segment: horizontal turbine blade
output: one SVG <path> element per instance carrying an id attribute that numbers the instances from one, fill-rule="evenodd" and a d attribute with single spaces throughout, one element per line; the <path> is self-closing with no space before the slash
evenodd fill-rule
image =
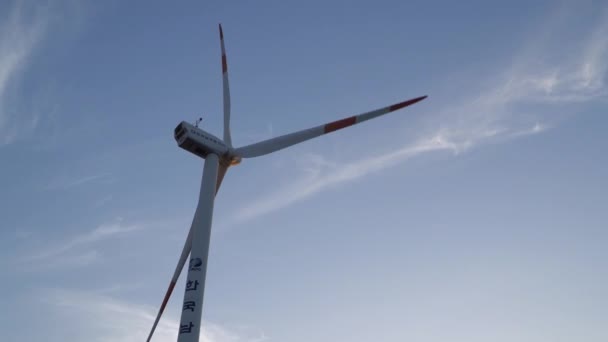
<path id="1" fill-rule="evenodd" d="M 154 332 L 170 298 L 178 279 L 191 251 L 194 219 L 193 221 L 186 240 L 183 247 L 181 255 L 173 275 L 154 322 L 150 332 L 146 341 L 150 342 Z M 218 172 L 218 176 L 216 186 L 216 196 L 229 166 L 227 166 L 220 164 Z"/>
<path id="2" fill-rule="evenodd" d="M 245 158 L 249 158 L 256 157 L 271 153 L 313 138 L 353 125 L 381 116 L 421 101 L 428 96 L 422 96 L 358 115 L 353 116 L 340 120 L 308 129 L 285 135 L 270 139 L 264 141 L 235 149 L 235 155 Z"/>

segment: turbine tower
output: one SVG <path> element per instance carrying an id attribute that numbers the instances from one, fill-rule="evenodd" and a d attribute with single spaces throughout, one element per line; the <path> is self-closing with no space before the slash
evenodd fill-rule
<path id="1" fill-rule="evenodd" d="M 219 28 L 222 62 L 224 125 L 223 140 L 183 120 L 174 130 L 174 137 L 179 147 L 205 159 L 198 202 L 194 217 L 179 260 L 148 337 L 146 341 L 150 341 L 187 259 L 190 255 L 179 329 L 178 342 L 199 342 L 203 300 L 214 203 L 215 196 L 229 167 L 240 163 L 242 159 L 262 156 L 337 130 L 363 122 L 389 113 L 421 101 L 428 96 L 422 96 L 350 117 L 242 147 L 233 148 L 230 131 L 230 97 L 227 62 L 222 28 L 220 23 Z"/>

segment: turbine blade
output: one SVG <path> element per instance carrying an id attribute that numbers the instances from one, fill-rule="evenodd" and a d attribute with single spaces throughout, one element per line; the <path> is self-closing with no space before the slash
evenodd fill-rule
<path id="1" fill-rule="evenodd" d="M 197 208 L 194 217 L 194 227 L 192 235 L 192 243 L 190 257 L 190 264 L 187 271 L 187 283 L 185 284 L 183 304 L 186 309 L 181 311 L 180 327 L 189 326 L 188 333 L 180 333 L 177 338 L 178 342 L 190 342 L 199 341 L 201 326 L 201 320 L 208 260 L 212 224 L 212 220 L 219 166 L 219 157 L 215 154 L 208 154 L 205 159 L 204 167 Z"/>
<path id="2" fill-rule="evenodd" d="M 428 96 L 422 96 L 375 110 L 318 126 L 270 139 L 257 143 L 235 149 L 235 154 L 243 158 L 249 158 L 256 157 L 271 153 L 313 138 L 353 125 L 381 116 L 421 101 Z"/>
<path id="3" fill-rule="evenodd" d="M 222 61 L 222 68 L 223 90 L 223 98 L 224 120 L 224 135 L 223 139 L 228 147 L 232 147 L 231 135 L 230 130 L 230 117 L 231 107 L 230 94 L 228 74 L 227 59 L 225 49 L 222 26 L 219 24 L 220 41 L 221 45 Z"/>
<path id="4" fill-rule="evenodd" d="M 174 288 L 179 277 L 190 252 L 192 243 L 192 239 L 193 229 L 194 219 L 190 229 L 186 240 L 179 260 L 167 290 L 160 307 L 150 332 L 146 341 L 150 342 L 154 332 L 163 313 Z"/>
<path id="5" fill-rule="evenodd" d="M 230 165 L 231 164 L 225 164 L 222 162 L 221 161 L 218 170 L 218 174 L 216 186 L 216 196 L 222 183 L 226 173 Z"/>
<path id="6" fill-rule="evenodd" d="M 179 277 L 187 260 L 191 250 L 194 218 L 188 234 L 175 270 L 158 312 L 153 325 L 146 341 L 150 342 L 154 332 L 169 300 Z M 229 166 L 222 165 L 221 163 L 218 170 L 218 174 L 216 188 L 216 196 Z"/>

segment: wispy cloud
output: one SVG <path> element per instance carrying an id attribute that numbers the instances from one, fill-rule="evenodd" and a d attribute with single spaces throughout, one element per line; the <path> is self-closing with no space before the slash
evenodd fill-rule
<path id="1" fill-rule="evenodd" d="M 13 81 L 14 82 L 19 72 L 26 64 L 37 44 L 44 34 L 48 21 L 44 11 L 40 9 L 35 11 L 34 15 L 26 16 L 26 10 L 22 1 L 17 1 L 11 9 L 6 20 L 0 26 L 0 146 L 11 143 L 16 138 L 18 125 L 16 121 L 23 118 L 16 113 L 10 110 L 6 104 L 9 102 L 7 94 Z M 25 119 L 25 125 L 31 128 L 37 126 L 38 120 L 35 116 L 34 118 Z"/>
<path id="2" fill-rule="evenodd" d="M 100 256 L 98 252 L 93 250 L 82 251 L 83 247 L 88 247 L 101 241 L 125 235 L 137 230 L 142 229 L 142 225 L 126 225 L 119 222 L 115 223 L 103 224 L 88 232 L 80 235 L 69 237 L 53 246 L 38 252 L 29 255 L 21 261 L 24 262 L 36 262 L 40 260 L 45 260 L 45 265 L 53 266 L 62 265 L 76 266 L 81 265 L 86 265 L 95 261 L 99 260 Z"/>
<path id="3" fill-rule="evenodd" d="M 551 54 L 555 51 L 547 48 L 551 41 L 538 45 L 533 53 L 526 54 L 526 58 L 513 58 L 516 62 L 508 67 L 492 80 L 483 80 L 484 88 L 457 98 L 451 98 L 449 103 L 436 105 L 435 114 L 430 114 L 421 130 L 426 132 L 422 137 L 396 150 L 350 162 L 334 163 L 320 155 L 309 157 L 306 161 L 308 167 L 298 180 L 290 180 L 290 184 L 270 193 L 264 194 L 236 212 L 235 219 L 237 223 L 280 209 L 327 189 L 354 181 L 368 175 L 402 163 L 418 155 L 440 151 L 450 151 L 457 155 L 483 143 L 503 141 L 523 136 L 541 133 L 553 125 L 553 114 L 563 110 L 564 105 L 579 105 L 593 101 L 606 100 L 607 92 L 606 79 L 608 68 L 608 9 L 598 24 L 590 30 L 590 34 L 583 39 L 584 45 L 578 55 L 566 57 L 553 64 L 538 65 L 537 60 L 547 60 L 544 54 Z M 556 48 L 564 49 L 563 41 Z M 432 105 L 433 95 L 428 102 Z M 473 83 L 467 79 L 467 84 Z"/>
<path id="4" fill-rule="evenodd" d="M 82 176 L 76 176 L 69 178 L 65 176 L 54 180 L 45 187 L 47 190 L 68 189 L 89 184 L 94 182 L 98 182 L 109 183 L 113 181 L 112 174 L 108 173 L 101 173 L 97 174 Z"/>
<path id="5" fill-rule="evenodd" d="M 33 234 L 34 233 L 30 230 L 25 229 L 21 228 L 19 228 L 15 230 L 15 237 L 18 239 L 26 239 L 32 236 Z"/>
<path id="6" fill-rule="evenodd" d="M 96 263 L 102 260 L 102 256 L 100 252 L 96 250 L 90 250 L 86 251 L 82 251 L 56 255 L 48 258 L 44 259 L 44 263 L 34 262 L 35 266 L 29 266 L 27 270 L 34 271 L 41 269 L 47 270 L 67 269 L 85 267 Z M 32 261 L 41 260 L 40 258 L 33 258 Z"/>
<path id="7" fill-rule="evenodd" d="M 94 207 L 98 208 L 103 206 L 108 203 L 113 199 L 113 197 L 112 195 L 108 195 L 101 198 L 95 202 Z"/>
<path id="8" fill-rule="evenodd" d="M 304 177 L 274 193 L 267 194 L 236 212 L 236 221 L 244 221 L 288 206 L 319 192 L 344 183 L 355 180 L 393 165 L 397 164 L 420 154 L 432 151 L 449 150 L 455 151 L 458 147 L 438 136 L 433 138 L 406 146 L 396 151 L 346 164 L 336 164 L 319 155 L 309 155 L 303 158 L 307 166 Z"/>
<path id="9" fill-rule="evenodd" d="M 70 337 L 76 339 L 81 335 L 91 336 L 91 332 L 95 332 L 95 341 L 142 341 L 146 339 L 155 317 L 155 308 L 148 307 L 126 302 L 99 293 L 71 290 L 55 290 L 46 292 L 45 301 L 51 305 L 57 316 L 67 319 L 60 320 L 65 323 L 65 331 L 70 331 Z M 210 322 L 204 320 L 201 335 L 201 341 L 208 342 L 260 342 L 266 339 L 264 333 L 256 329 L 243 329 L 228 327 Z M 178 320 L 166 314 L 161 320 L 155 332 L 154 342 L 176 341 L 179 324 Z"/>

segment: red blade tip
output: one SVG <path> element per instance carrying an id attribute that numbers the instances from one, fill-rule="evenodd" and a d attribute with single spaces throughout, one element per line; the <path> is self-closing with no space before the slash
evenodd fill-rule
<path id="1" fill-rule="evenodd" d="M 389 109 L 390 111 L 394 111 L 405 107 L 416 103 L 425 99 L 426 97 L 427 99 L 427 95 L 419 97 L 409 100 L 399 103 L 392 105 Z"/>

